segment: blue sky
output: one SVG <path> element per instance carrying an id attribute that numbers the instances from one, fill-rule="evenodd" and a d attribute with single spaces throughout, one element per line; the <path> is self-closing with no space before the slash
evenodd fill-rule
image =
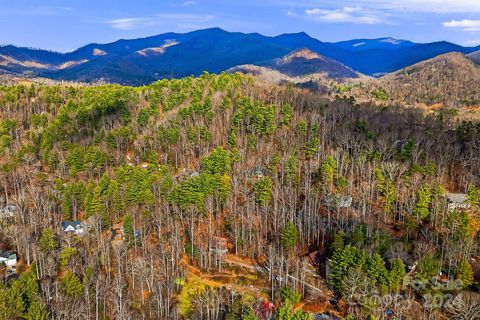
<path id="1" fill-rule="evenodd" d="M 297 0 L 187 0 L 181 1 L 157 0 L 0 0 L 0 44 L 10 44 L 63 51 L 69 51 L 91 42 L 104 43 L 123 38 L 137 38 L 171 31 L 182 32 L 211 27 L 220 27 L 230 31 L 257 32 L 267 35 L 304 31 L 321 41 L 337 41 L 358 38 L 374 38 L 388 36 L 422 42 L 445 40 L 464 45 L 480 45 L 480 0 Z"/>

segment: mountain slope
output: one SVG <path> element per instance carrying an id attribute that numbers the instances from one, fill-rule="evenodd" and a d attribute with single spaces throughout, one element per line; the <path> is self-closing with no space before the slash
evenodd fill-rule
<path id="1" fill-rule="evenodd" d="M 423 103 L 428 105 L 439 104 L 449 107 L 456 107 L 475 106 L 480 104 L 480 93 L 478 89 L 480 86 L 480 68 L 461 53 L 449 53 L 434 58 L 411 66 L 381 78 L 388 92 L 394 99 L 412 104 Z"/>
<path id="2" fill-rule="evenodd" d="M 356 78 L 360 75 L 350 68 L 334 60 L 327 58 L 307 49 L 300 49 L 289 54 L 281 58 L 277 58 L 272 61 L 262 65 L 292 77 L 308 75 L 310 74 L 323 73 L 330 78 Z"/>
<path id="3" fill-rule="evenodd" d="M 468 55 L 467 57 L 472 61 L 478 65 L 480 65 L 480 51 L 475 51 L 477 52 L 474 52 Z"/>
<path id="4" fill-rule="evenodd" d="M 10 46 L 0 47 L 0 71 L 59 79 L 90 81 L 102 80 L 127 84 L 143 84 L 161 78 L 179 77 L 191 75 L 198 75 L 205 71 L 217 73 L 239 65 L 248 64 L 261 65 L 276 58 L 280 58 L 293 51 L 306 48 L 326 58 L 334 60 L 364 74 L 378 76 L 404 68 L 423 60 L 432 58 L 438 55 L 451 52 L 471 53 L 480 49 L 463 47 L 447 42 L 439 42 L 427 44 L 415 44 L 408 41 L 389 38 L 352 40 L 336 43 L 325 43 L 311 37 L 305 33 L 284 34 L 274 37 L 269 37 L 254 33 L 248 34 L 236 32 L 228 32 L 218 28 L 213 28 L 181 34 L 177 33 L 167 33 L 141 39 L 121 40 L 105 44 L 90 44 L 68 53 L 61 53 Z M 299 68 L 305 68 L 305 64 L 300 63 Z M 305 71 L 299 71 L 294 74 L 300 74 Z"/>
<path id="5" fill-rule="evenodd" d="M 344 55 L 334 58 L 356 70 L 369 75 L 379 76 L 396 71 L 422 61 L 430 59 L 442 54 L 453 52 L 468 53 L 475 51 L 475 48 L 468 48 L 460 46 L 447 42 L 436 42 L 427 44 L 418 44 L 413 46 L 401 48 L 394 50 L 376 49 L 360 51 L 353 54 Z"/>

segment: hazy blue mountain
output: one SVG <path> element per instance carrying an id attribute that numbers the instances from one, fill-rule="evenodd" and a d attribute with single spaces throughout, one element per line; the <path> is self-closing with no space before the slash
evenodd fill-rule
<path id="1" fill-rule="evenodd" d="M 417 44 L 393 50 L 389 49 L 375 49 L 360 51 L 345 55 L 335 56 L 332 57 L 348 66 L 365 74 L 372 75 L 381 75 L 395 71 L 414 64 L 437 56 L 443 54 L 453 52 L 458 52 L 467 54 L 475 51 L 479 49 L 463 47 L 449 42 L 433 42 L 435 43 Z"/>
<path id="2" fill-rule="evenodd" d="M 480 51 L 476 51 L 474 52 L 469 54 L 467 57 L 472 61 L 478 65 L 480 65 Z"/>
<path id="3" fill-rule="evenodd" d="M 480 49 L 463 47 L 447 42 L 438 42 L 426 44 L 416 44 L 406 40 L 398 40 L 390 38 L 372 39 L 362 39 L 332 43 L 326 43 L 313 38 L 305 33 L 284 34 L 272 38 L 255 33 L 228 32 L 218 28 L 213 28 L 181 34 L 177 33 L 167 33 L 141 39 L 121 40 L 105 44 L 90 44 L 68 53 L 60 53 L 43 50 L 8 46 L 0 47 L 0 71 L 4 71 L 60 79 L 88 81 L 103 79 L 107 81 L 130 84 L 140 84 L 166 77 L 179 77 L 200 74 L 204 71 L 213 72 L 220 72 L 239 65 L 251 64 L 258 65 L 284 56 L 299 49 L 308 49 L 329 59 L 329 63 L 335 60 L 356 71 L 370 75 L 380 75 L 394 71 L 441 54 L 452 52 L 470 53 Z M 302 63 L 302 70 L 316 69 L 309 67 Z"/>
<path id="4" fill-rule="evenodd" d="M 401 48 L 407 47 L 411 47 L 415 45 L 412 41 L 398 39 L 387 37 L 383 38 L 373 39 L 357 39 L 331 43 L 335 47 L 350 51 L 361 51 L 374 49 L 378 49 L 395 50 Z"/>

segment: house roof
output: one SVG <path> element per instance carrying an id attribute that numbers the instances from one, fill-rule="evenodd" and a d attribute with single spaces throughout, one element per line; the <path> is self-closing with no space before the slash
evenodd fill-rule
<path id="1" fill-rule="evenodd" d="M 77 229 L 81 227 L 82 226 L 81 222 L 77 220 L 78 221 L 63 221 L 61 225 L 62 229 L 65 230 L 70 227 L 74 227 L 72 228 Z"/>
<path id="2" fill-rule="evenodd" d="M 0 250 L 0 258 L 9 259 L 17 259 L 17 254 L 15 252 L 9 251 Z"/>
<path id="3" fill-rule="evenodd" d="M 449 193 L 448 192 L 447 197 L 448 202 L 457 203 L 463 203 L 467 202 L 467 195 L 462 193 Z"/>

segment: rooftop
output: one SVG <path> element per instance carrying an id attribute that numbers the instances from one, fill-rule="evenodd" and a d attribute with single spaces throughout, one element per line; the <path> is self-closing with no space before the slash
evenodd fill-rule
<path id="1" fill-rule="evenodd" d="M 15 252 L 11 251 L 0 250 L 0 258 L 9 259 L 17 259 L 17 254 Z"/>
<path id="2" fill-rule="evenodd" d="M 61 225 L 62 229 L 67 229 L 68 227 L 72 227 L 76 229 L 80 228 L 81 226 L 82 225 L 80 221 L 63 221 Z"/>
<path id="3" fill-rule="evenodd" d="M 467 195 L 462 193 L 448 193 L 447 195 L 447 199 L 449 202 L 458 203 L 463 203 L 467 202 Z"/>

